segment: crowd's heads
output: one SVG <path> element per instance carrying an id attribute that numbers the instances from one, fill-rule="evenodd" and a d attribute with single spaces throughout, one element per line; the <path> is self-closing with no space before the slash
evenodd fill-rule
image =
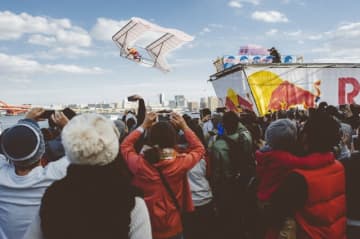
<path id="1" fill-rule="evenodd" d="M 177 133 L 176 133 L 175 129 L 171 123 L 163 121 L 165 122 L 159 122 L 157 123 L 151 128 L 149 138 L 152 145 L 156 145 L 160 148 L 173 148 L 176 144 Z"/>
<path id="2" fill-rule="evenodd" d="M 268 127 L 265 132 L 265 140 L 268 145 L 273 149 L 276 150 L 280 150 L 291 151 L 294 147 L 296 143 L 297 139 L 297 129 L 295 123 L 288 119 L 280 119 L 271 123 Z"/>
<path id="3" fill-rule="evenodd" d="M 150 142 L 149 143 L 153 146 L 144 152 L 144 156 L 147 161 L 152 164 L 159 162 L 161 158 L 160 157 L 160 151 L 165 148 L 174 148 L 177 142 L 177 134 L 172 124 L 164 121 L 156 123 L 154 126 L 151 127 L 150 132 L 149 138 Z"/>
<path id="4" fill-rule="evenodd" d="M 235 112 L 231 111 L 224 113 L 223 120 L 223 125 L 227 133 L 228 134 L 232 134 L 236 132 L 238 128 L 238 125 L 240 120 L 238 116 Z"/>
<path id="5" fill-rule="evenodd" d="M 114 121 L 114 123 L 120 134 L 120 139 L 124 137 L 125 135 L 126 137 L 127 132 L 127 128 L 125 124 L 122 120 L 118 119 Z"/>
<path id="6" fill-rule="evenodd" d="M 304 126 L 302 134 L 302 139 L 304 146 L 305 151 L 310 152 L 327 152 L 332 150 L 334 146 L 338 145 L 340 138 L 340 126 L 338 122 L 332 117 L 329 114 L 319 111 L 312 113 L 311 117 L 307 121 Z"/>
<path id="7" fill-rule="evenodd" d="M 359 117 L 360 111 L 360 105 L 356 104 L 351 104 L 350 107 L 350 109 L 353 115 L 356 115 L 354 116 Z"/>
<path id="8" fill-rule="evenodd" d="M 328 105 L 327 102 L 323 101 L 324 102 L 320 102 L 318 106 L 318 111 L 322 111 L 325 112 L 327 108 Z"/>
<path id="9" fill-rule="evenodd" d="M 203 118 L 207 116 L 207 115 L 211 115 L 211 110 L 207 108 L 205 108 L 201 110 L 201 118 Z"/>
<path id="10" fill-rule="evenodd" d="M 65 116 L 70 120 L 74 117 L 76 116 L 76 112 L 72 110 L 73 109 L 66 107 L 68 108 L 63 109 L 62 111 Z M 55 122 L 53 121 L 51 117 L 48 120 L 48 124 L 50 128 L 55 128 L 56 126 Z"/>
<path id="11" fill-rule="evenodd" d="M 98 114 L 82 114 L 72 119 L 64 128 L 62 132 L 62 140 L 66 154 L 69 159 L 73 164 L 90 165 L 105 165 L 111 163 L 117 156 L 119 152 L 119 139 L 120 135 L 119 132 L 112 121 Z"/>
<path id="12" fill-rule="evenodd" d="M 133 112 L 129 112 L 128 114 L 127 112 L 125 119 L 126 125 L 129 131 L 131 131 L 136 128 L 137 123 L 137 119 L 134 113 Z"/>
<path id="13" fill-rule="evenodd" d="M 45 152 L 45 145 L 43 136 L 40 129 L 35 124 L 28 121 L 21 121 L 21 122 L 8 129 L 3 132 L 1 139 L 1 144 L 2 152 L 7 158 L 13 162 L 15 166 L 22 167 L 30 167 L 35 164 L 39 162 Z"/>
<path id="14" fill-rule="evenodd" d="M 340 112 L 335 106 L 331 105 L 327 106 L 325 111 L 321 111 L 320 109 L 320 112 L 325 112 L 331 116 L 336 118 L 338 120 L 343 120 L 344 116 L 343 113 Z"/>

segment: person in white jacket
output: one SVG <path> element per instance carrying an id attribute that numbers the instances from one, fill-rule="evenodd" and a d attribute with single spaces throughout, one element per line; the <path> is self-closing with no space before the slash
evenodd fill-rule
<path id="1" fill-rule="evenodd" d="M 44 167 L 40 164 L 45 151 L 45 143 L 37 121 L 41 120 L 41 117 L 44 110 L 39 108 L 35 108 L 30 110 L 22 120 L 10 128 L 4 130 L 1 136 L 1 146 L 0 165 L 0 239 L 18 239 L 23 237 L 25 232 L 35 216 L 41 203 L 41 199 L 46 189 L 55 181 L 60 179 L 65 176 L 67 167 L 69 163 L 66 158 L 62 158 L 57 161 L 53 162 Z M 66 117 L 62 114 L 57 114 L 57 120 L 66 124 Z"/>
<path id="2" fill-rule="evenodd" d="M 114 123 L 99 114 L 85 114 L 74 117 L 62 130 L 62 139 L 66 155 L 71 163 L 68 169 L 66 177 L 50 186 L 45 192 L 39 212 L 23 239 L 58 239 L 63 238 L 72 239 L 85 238 L 89 239 L 96 238 L 117 238 L 146 239 L 151 238 L 151 228 L 149 214 L 143 199 L 139 197 L 136 190 L 131 185 L 131 178 L 127 176 L 124 162 L 119 155 L 119 139 L 120 135 Z"/>

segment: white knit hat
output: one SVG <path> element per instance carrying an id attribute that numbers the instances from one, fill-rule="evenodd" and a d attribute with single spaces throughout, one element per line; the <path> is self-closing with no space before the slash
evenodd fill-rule
<path id="1" fill-rule="evenodd" d="M 83 114 L 73 118 L 64 128 L 62 132 L 62 142 L 64 146 L 66 154 L 71 163 L 75 164 L 90 165 L 105 165 L 111 163 L 117 156 L 119 152 L 119 132 L 112 121 L 99 114 Z"/>

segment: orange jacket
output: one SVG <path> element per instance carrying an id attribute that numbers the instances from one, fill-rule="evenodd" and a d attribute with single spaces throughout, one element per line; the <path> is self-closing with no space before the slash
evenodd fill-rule
<path id="1" fill-rule="evenodd" d="M 346 239 L 346 210 L 345 187 L 345 178 L 343 166 L 337 160 L 335 163 L 323 168 L 315 170 L 302 170 L 298 169 L 294 171 L 303 176 L 308 186 L 308 197 L 304 208 L 297 212 L 295 217 L 298 224 L 307 236 L 303 238 L 326 239 Z"/>
<path id="2" fill-rule="evenodd" d="M 200 159 L 204 156 L 205 150 L 199 139 L 189 128 L 184 131 L 185 136 L 191 150 L 189 153 L 177 153 L 175 157 L 171 159 L 165 159 L 151 166 L 144 158 L 142 154 L 137 154 L 134 147 L 135 143 L 141 135 L 141 131 L 137 130 L 133 131 L 123 142 L 121 146 L 121 151 L 129 168 L 134 175 L 134 179 L 133 184 L 143 190 L 144 194 L 144 199 L 149 211 L 151 221 L 153 238 L 167 238 L 178 234 L 183 231 L 182 227 L 180 214 L 166 189 L 163 184 L 157 171 L 154 167 L 160 168 L 174 193 L 181 208 L 185 211 L 192 211 L 193 207 L 190 190 L 187 178 L 187 172 L 200 161 Z"/>

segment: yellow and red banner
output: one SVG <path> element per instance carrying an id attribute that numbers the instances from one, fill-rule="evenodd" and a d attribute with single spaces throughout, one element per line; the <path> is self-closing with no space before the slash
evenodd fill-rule
<path id="1" fill-rule="evenodd" d="M 217 96 L 223 101 L 224 105 L 231 109 L 240 111 L 246 109 L 250 109 L 256 112 L 260 115 L 263 115 L 270 111 L 285 110 L 295 107 L 308 108 L 315 107 L 318 102 L 325 101 L 335 106 L 350 103 L 360 103 L 360 65 L 329 65 L 307 64 L 302 65 L 297 64 L 293 66 L 289 65 L 270 66 L 260 65 L 245 66 L 237 71 L 223 75 L 219 75 L 212 82 Z"/>

